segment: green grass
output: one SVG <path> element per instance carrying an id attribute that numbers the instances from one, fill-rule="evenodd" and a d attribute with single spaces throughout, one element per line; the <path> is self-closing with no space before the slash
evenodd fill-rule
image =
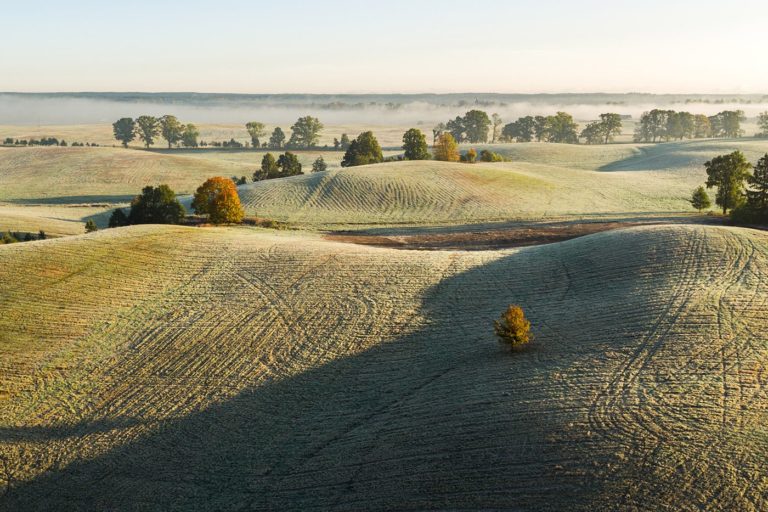
<path id="1" fill-rule="evenodd" d="M 768 340 L 768 236 L 753 230 L 690 226 L 633 228 L 518 251 L 426 252 L 377 249 L 324 241 L 312 235 L 239 228 L 219 229 L 144 226 L 0 248 L 0 507 L 11 510 L 114 509 L 541 509 L 758 510 L 766 509 L 765 441 Z M 493 339 L 492 322 L 510 302 L 522 304 L 537 336 L 533 346 L 511 354 Z"/>

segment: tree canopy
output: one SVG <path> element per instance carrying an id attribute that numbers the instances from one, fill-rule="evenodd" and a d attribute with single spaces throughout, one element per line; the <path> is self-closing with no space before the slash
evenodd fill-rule
<path id="1" fill-rule="evenodd" d="M 160 133 L 160 121 L 155 117 L 146 115 L 142 115 L 136 119 L 137 131 L 139 138 L 143 141 L 146 148 L 148 148 L 154 144 L 156 137 L 158 137 Z"/>
<path id="2" fill-rule="evenodd" d="M 180 123 L 176 117 L 172 115 L 164 115 L 159 120 L 162 136 L 167 142 L 169 148 L 181 141 L 184 133 L 185 127 L 182 123 Z"/>
<path id="3" fill-rule="evenodd" d="M 296 155 L 290 152 L 286 152 L 279 156 L 277 161 L 277 165 L 280 170 L 279 177 L 285 177 L 303 174 L 302 170 L 302 166 Z"/>
<path id="4" fill-rule="evenodd" d="M 313 162 L 312 167 L 312 171 L 313 173 L 320 172 L 325 172 L 327 169 L 327 165 L 322 156 L 320 156 Z"/>
<path id="5" fill-rule="evenodd" d="M 724 215 L 728 210 L 738 207 L 744 200 L 744 183 L 750 173 L 752 167 L 741 151 L 735 151 L 729 154 L 717 156 L 704 164 L 708 177 L 706 184 L 707 188 L 717 187 L 716 204 L 722 208 Z"/>
<path id="6" fill-rule="evenodd" d="M 324 127 L 322 123 L 317 118 L 310 116 L 306 116 L 298 119 L 295 124 L 291 127 L 292 133 L 288 146 L 292 148 L 310 148 L 314 147 L 318 144 L 320 133 Z"/>
<path id="7" fill-rule="evenodd" d="M 174 191 L 168 185 L 162 184 L 156 187 L 148 186 L 143 188 L 141 193 L 132 200 L 131 205 L 131 209 L 128 218 L 130 224 L 178 224 L 183 218 L 186 212 L 184 208 L 176 198 Z"/>
<path id="8" fill-rule="evenodd" d="M 343 158 L 341 164 L 342 167 L 347 167 L 379 163 L 383 161 L 383 156 L 381 148 L 377 140 L 371 130 L 360 134 L 356 139 L 352 141 Z"/>
<path id="9" fill-rule="evenodd" d="M 136 135 L 136 124 L 132 118 L 121 118 L 112 125 L 115 139 L 121 142 L 124 147 L 127 147 L 129 143 L 135 139 Z"/>
<path id="10" fill-rule="evenodd" d="M 286 135 L 280 127 L 276 127 L 273 131 L 270 137 L 268 144 L 269 148 L 274 149 L 281 149 L 285 145 Z"/>
<path id="11" fill-rule="evenodd" d="M 705 209 L 709 208 L 711 205 L 711 201 L 708 194 L 703 186 L 699 186 L 693 193 L 690 202 L 692 206 L 700 212 Z"/>
<path id="12" fill-rule="evenodd" d="M 230 223 L 238 223 L 242 221 L 244 214 L 236 187 L 231 179 L 222 177 L 214 177 L 209 179 L 197 189 L 192 202 L 192 206 L 197 214 L 208 215 L 211 222 L 215 224 Z"/>
<path id="13" fill-rule="evenodd" d="M 458 151 L 458 145 L 455 139 L 451 133 L 445 132 L 438 137 L 437 144 L 434 145 L 433 150 L 435 160 L 453 162 L 458 162 L 460 159 L 460 155 Z"/>
<path id="14" fill-rule="evenodd" d="M 405 160 L 427 160 L 431 158 L 427 144 L 425 135 L 420 129 L 412 128 L 404 133 L 403 138 L 403 146 Z"/>
<path id="15" fill-rule="evenodd" d="M 256 149 L 260 147 L 260 138 L 266 135 L 265 127 L 264 123 L 259 122 L 255 121 L 252 121 L 245 124 L 246 128 L 251 138 L 252 143 L 252 147 Z"/>

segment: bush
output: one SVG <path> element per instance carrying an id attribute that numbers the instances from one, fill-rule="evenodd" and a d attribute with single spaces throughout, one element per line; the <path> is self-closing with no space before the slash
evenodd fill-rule
<path id="1" fill-rule="evenodd" d="M 504 162 L 504 157 L 497 153 L 487 150 L 482 150 L 480 154 L 480 161 L 485 162 Z"/>
<path id="2" fill-rule="evenodd" d="M 86 223 L 85 228 L 85 232 L 88 233 L 94 232 L 98 230 L 97 226 L 93 220 L 88 220 Z"/>
<path id="3" fill-rule="evenodd" d="M 128 218 L 130 224 L 179 224 L 185 215 L 185 209 L 176 198 L 175 192 L 166 185 L 162 184 L 157 187 L 148 186 L 143 189 L 141 194 L 133 199 L 130 212 Z"/>
<path id="4" fill-rule="evenodd" d="M 118 208 L 113 211 L 110 217 L 108 225 L 110 229 L 111 228 L 127 226 L 130 224 L 128 217 L 122 209 Z"/>
<path id="5" fill-rule="evenodd" d="M 525 317 L 525 315 L 521 307 L 517 305 L 510 305 L 497 321 L 494 321 L 494 331 L 500 342 L 513 347 L 524 345 L 530 342 L 534 338 L 530 332 L 530 323 Z"/>

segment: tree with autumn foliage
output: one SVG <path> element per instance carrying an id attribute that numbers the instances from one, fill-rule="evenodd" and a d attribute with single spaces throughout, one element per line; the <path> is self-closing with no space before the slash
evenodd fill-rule
<path id="1" fill-rule="evenodd" d="M 455 139 L 451 133 L 447 132 L 440 134 L 433 148 L 433 152 L 435 160 L 453 162 L 459 161 L 460 157 L 458 149 L 458 145 Z"/>
<path id="2" fill-rule="evenodd" d="M 529 343 L 533 338 L 530 329 L 531 324 L 526 318 L 523 309 L 517 305 L 511 305 L 504 311 L 498 321 L 494 321 L 494 331 L 500 342 L 508 345 L 513 348 L 519 346 Z"/>
<path id="3" fill-rule="evenodd" d="M 231 179 L 223 177 L 214 177 L 209 179 L 195 191 L 192 206 L 197 214 L 208 215 L 211 222 L 215 224 L 230 223 L 238 223 L 242 221 L 244 214 L 236 187 Z"/>

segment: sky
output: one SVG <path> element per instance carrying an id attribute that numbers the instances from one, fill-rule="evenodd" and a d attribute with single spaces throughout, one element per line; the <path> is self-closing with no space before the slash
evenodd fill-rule
<path id="1" fill-rule="evenodd" d="M 83 0 L 21 2 L 0 0 L 0 92 L 103 91 L 277 93 L 411 93 L 490 92 L 513 93 L 568 92 L 739 93 L 768 93 L 766 24 L 768 4 L 765 0 L 565 1 L 473 0 L 386 0 L 262 1 L 134 0 L 126 3 Z"/>

